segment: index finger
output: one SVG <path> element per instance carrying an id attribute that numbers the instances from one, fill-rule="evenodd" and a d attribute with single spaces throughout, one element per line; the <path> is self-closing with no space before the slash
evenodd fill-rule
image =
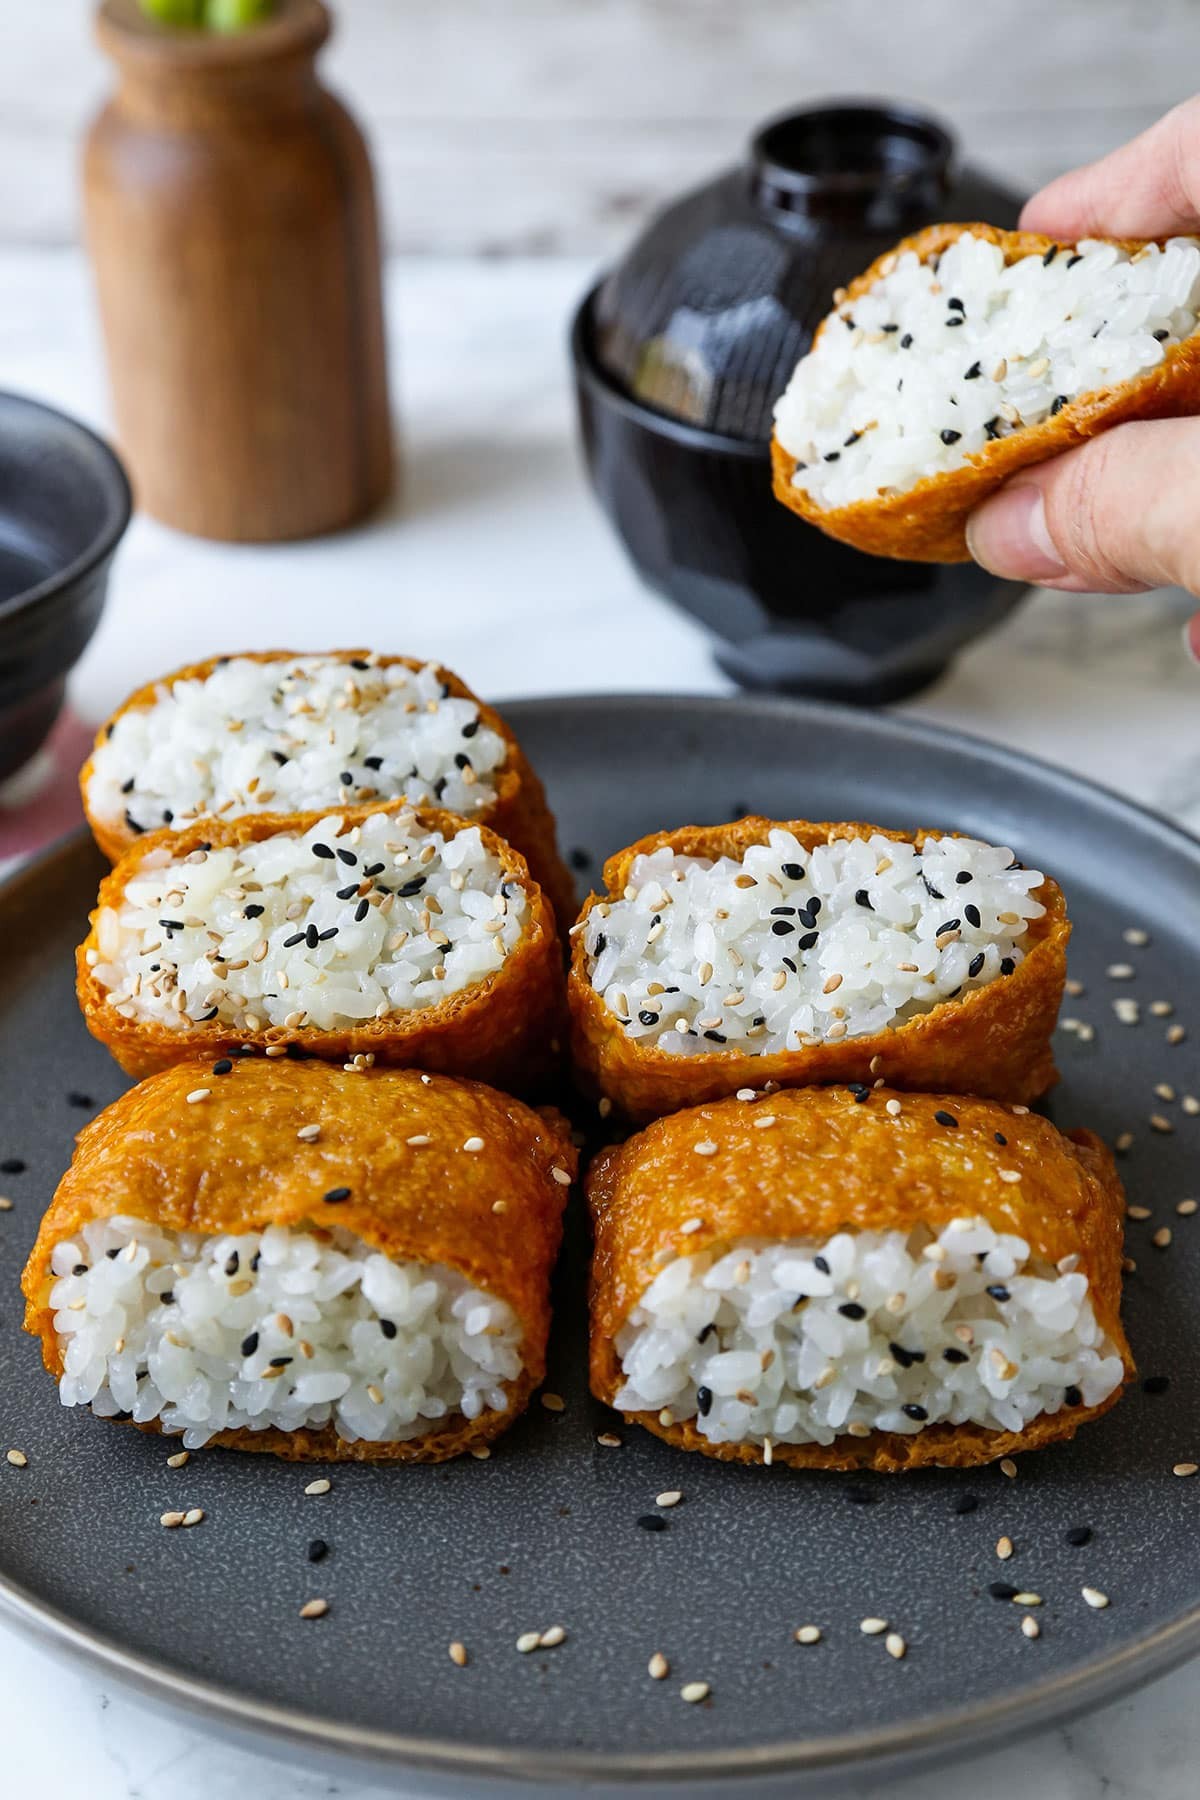
<path id="1" fill-rule="evenodd" d="M 1198 96 L 1174 108 L 1138 137 L 1103 158 L 1053 180 L 1025 205 L 1020 222 L 1022 228 L 1065 240 L 1096 236 L 1151 238 L 1200 231 L 1200 100 Z"/>

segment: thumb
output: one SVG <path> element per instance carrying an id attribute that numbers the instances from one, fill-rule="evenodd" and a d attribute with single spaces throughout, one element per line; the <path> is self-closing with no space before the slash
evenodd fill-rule
<path id="1" fill-rule="evenodd" d="M 1067 591 L 1132 592 L 1172 584 L 1200 593 L 1200 417 L 1125 424 L 1093 438 L 1050 461 L 1021 472 L 973 513 L 967 528 L 968 547 L 975 560 L 997 575 Z"/>

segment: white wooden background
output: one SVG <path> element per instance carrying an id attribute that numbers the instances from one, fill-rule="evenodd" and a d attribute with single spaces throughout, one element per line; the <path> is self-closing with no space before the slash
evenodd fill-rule
<path id="1" fill-rule="evenodd" d="M 1128 136 L 1200 84 L 1200 0 L 336 0 L 341 26 L 327 69 L 370 130 L 379 169 L 388 243 L 406 251 L 494 254 L 605 253 L 624 240 L 645 209 L 735 156 L 753 122 L 774 110 L 821 95 L 888 92 L 936 107 L 952 121 L 975 157 L 1029 185 Z M 0 240 L 58 244 L 76 236 L 75 152 L 78 131 L 106 89 L 106 71 L 90 40 L 91 0 L 0 0 Z"/>

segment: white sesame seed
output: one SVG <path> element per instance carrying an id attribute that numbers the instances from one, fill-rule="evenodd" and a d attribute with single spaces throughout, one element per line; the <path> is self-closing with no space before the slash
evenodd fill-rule
<path id="1" fill-rule="evenodd" d="M 770 1114 L 765 1114 L 756 1117 L 753 1122 L 755 1129 L 764 1129 L 773 1126 L 776 1122 L 776 1115 Z"/>
<path id="2" fill-rule="evenodd" d="M 905 1657 L 907 1649 L 906 1641 L 902 1635 L 896 1632 L 889 1632 L 885 1639 L 885 1647 L 889 1655 L 896 1660 L 901 1660 Z"/>
<path id="3" fill-rule="evenodd" d="M 647 1667 L 649 1676 L 655 1680 L 662 1680 L 670 1674 L 670 1664 L 663 1653 L 656 1651 L 651 1655 Z"/>
<path id="4" fill-rule="evenodd" d="M 1014 1547 L 1010 1537 L 1003 1535 L 998 1539 L 995 1549 L 996 1556 L 1002 1561 L 1007 1560 L 1013 1555 Z"/>
<path id="5" fill-rule="evenodd" d="M 1172 1122 L 1161 1114 L 1151 1114 L 1148 1122 L 1153 1130 L 1164 1135 L 1171 1134 L 1174 1129 Z"/>
<path id="6" fill-rule="evenodd" d="M 596 1442 L 601 1446 L 611 1448 L 621 1447 L 623 1441 L 618 1434 L 610 1432 L 604 1432 L 597 1435 Z"/>
<path id="7" fill-rule="evenodd" d="M 1165 1000 L 1158 1000 L 1150 1003 L 1149 1012 L 1156 1017 L 1170 1017 L 1175 1010 L 1172 1002 Z"/>
<path id="8" fill-rule="evenodd" d="M 1000 1460 L 999 1467 L 1001 1472 L 1007 1477 L 1011 1479 L 1016 1478 L 1018 1472 L 1016 1463 L 1012 1458 L 1006 1457 Z"/>
<path id="9" fill-rule="evenodd" d="M 22 1468 L 27 1467 L 28 1459 L 24 1452 L 16 1448 L 11 1448 L 6 1453 L 6 1459 L 9 1464 L 15 1467 Z"/>
<path id="10" fill-rule="evenodd" d="M 182 1524 L 186 1527 L 191 1527 L 203 1521 L 206 1515 L 203 1509 L 198 1507 L 192 1507 L 185 1512 L 182 1519 Z"/>
<path id="11" fill-rule="evenodd" d="M 1173 1475 L 1182 1478 L 1194 1476 L 1200 1468 L 1200 1464 L 1193 1462 L 1179 1462 L 1174 1465 L 1172 1471 Z"/>
<path id="12" fill-rule="evenodd" d="M 1102 1591 L 1090 1586 L 1086 1586 L 1081 1589 L 1082 1596 L 1088 1606 L 1094 1609 L 1103 1609 L 1109 1606 L 1109 1597 Z"/>
<path id="13" fill-rule="evenodd" d="M 5 1196 L 0 1196 L 0 1212 L 6 1212 L 12 1210 L 14 1205 L 13 1201 L 9 1198 Z"/>
<path id="14" fill-rule="evenodd" d="M 680 1690 L 680 1697 L 689 1704 L 694 1704 L 702 1702 L 708 1698 L 711 1692 L 710 1685 L 703 1681 L 693 1681 L 683 1685 Z"/>
<path id="15" fill-rule="evenodd" d="M 304 1493 L 311 1496 L 318 1495 L 323 1495 L 329 1492 L 332 1484 L 329 1478 L 320 1477 L 311 1481 L 304 1487 Z"/>
<path id="16" fill-rule="evenodd" d="M 182 1525 L 184 1520 L 184 1512 L 177 1510 L 169 1510 L 161 1514 L 159 1521 L 161 1526 L 168 1529 L 176 1528 Z"/>
<path id="17" fill-rule="evenodd" d="M 1125 942 L 1134 947 L 1142 947 L 1147 945 L 1150 941 L 1149 933 L 1142 928 L 1130 927 L 1125 930 L 1122 935 Z"/>
<path id="18" fill-rule="evenodd" d="M 465 1667 L 468 1661 L 468 1654 L 465 1646 L 461 1641 L 455 1640 L 448 1645 L 448 1654 L 451 1661 L 458 1667 Z"/>
<path id="19" fill-rule="evenodd" d="M 562 1644 L 565 1640 L 567 1635 L 565 1628 L 560 1625 L 554 1625 L 540 1633 L 538 1643 L 540 1648 L 552 1648 Z"/>
<path id="20" fill-rule="evenodd" d="M 1125 996 L 1115 999 L 1112 1004 L 1114 1013 L 1118 1021 L 1126 1025 L 1135 1025 L 1139 1022 L 1140 1010 L 1137 1000 L 1131 997 Z"/>
<path id="21" fill-rule="evenodd" d="M 876 1617 L 866 1617 L 860 1621 L 860 1631 L 866 1635 L 880 1635 L 888 1630 L 888 1620 Z"/>
<path id="22" fill-rule="evenodd" d="M 887 1101 L 885 1110 L 890 1116 L 895 1117 L 900 1116 L 902 1109 L 902 1104 L 898 1099 L 892 1098 Z"/>
<path id="23" fill-rule="evenodd" d="M 603 1097 L 599 1100 L 597 1109 L 599 1116 L 603 1119 L 607 1119 L 611 1114 L 613 1107 L 612 1101 L 607 1097 Z"/>
<path id="24" fill-rule="evenodd" d="M 1170 1227 L 1162 1226 L 1152 1234 L 1151 1242 L 1157 1249 L 1164 1249 L 1170 1246 L 1173 1235 Z"/>
<path id="25" fill-rule="evenodd" d="M 668 1408 L 662 1408 L 658 1414 L 658 1423 L 665 1428 L 673 1425 L 675 1421 L 673 1412 Z"/>
<path id="26" fill-rule="evenodd" d="M 539 1647 L 541 1633 L 537 1631 L 527 1631 L 518 1636 L 516 1643 L 516 1648 L 520 1654 L 528 1654 Z"/>
<path id="27" fill-rule="evenodd" d="M 656 1496 L 655 1504 L 661 1508 L 673 1508 L 681 1502 L 683 1496 L 681 1490 L 665 1490 Z"/>
<path id="28" fill-rule="evenodd" d="M 1013 1603 L 1020 1606 L 1035 1607 L 1043 1604 L 1042 1598 L 1037 1592 L 1023 1591 L 1016 1594 L 1013 1599 Z"/>
<path id="29" fill-rule="evenodd" d="M 1085 992 L 1085 987 L 1083 982 L 1073 978 L 1068 978 L 1064 984 L 1066 993 L 1072 997 L 1081 997 Z"/>
<path id="30" fill-rule="evenodd" d="M 1170 1026 L 1165 1035 L 1166 1042 L 1170 1047 L 1175 1047 L 1184 1042 L 1187 1036 L 1186 1029 L 1181 1023 L 1175 1023 Z"/>
<path id="31" fill-rule="evenodd" d="M 717 1154 L 718 1145 L 711 1140 L 702 1140 L 692 1145 L 696 1154 L 707 1157 Z"/>
<path id="32" fill-rule="evenodd" d="M 701 1229 L 704 1221 L 698 1217 L 694 1217 L 685 1221 L 680 1228 L 681 1234 L 688 1235 L 693 1234 Z"/>
<path id="33" fill-rule="evenodd" d="M 821 1641 L 822 1633 L 818 1626 L 811 1624 L 806 1624 L 797 1628 L 794 1633 L 795 1642 L 805 1645 L 812 1645 Z"/>
<path id="34" fill-rule="evenodd" d="M 474 1460 L 490 1460 L 492 1453 L 491 1448 L 487 1445 L 475 1445 L 470 1448 L 470 1454 Z"/>
<path id="35" fill-rule="evenodd" d="M 772 1441 L 770 1437 L 764 1437 L 762 1448 L 762 1459 L 765 1466 L 772 1466 L 774 1457 L 774 1449 Z"/>
<path id="36" fill-rule="evenodd" d="M 471 1136 L 466 1139 L 462 1146 L 463 1150 L 470 1153 L 477 1153 L 483 1150 L 484 1146 L 484 1139 L 479 1136 Z"/>
<path id="37" fill-rule="evenodd" d="M 1195 1199 L 1185 1199 L 1178 1202 L 1175 1209 L 1178 1215 L 1187 1217 L 1195 1214 L 1199 1204 Z"/>
<path id="38" fill-rule="evenodd" d="M 205 1101 L 210 1095 L 212 1090 L 205 1087 L 192 1090 L 187 1094 L 186 1099 L 188 1104 L 196 1104 Z"/>
<path id="39" fill-rule="evenodd" d="M 548 1411 L 558 1413 L 564 1411 L 566 1403 L 562 1396 L 552 1391 L 542 1392 L 539 1403 Z"/>
<path id="40" fill-rule="evenodd" d="M 1141 1205 L 1128 1205 L 1126 1209 L 1126 1216 L 1137 1222 L 1145 1221 L 1152 1216 L 1151 1209 Z"/>
<path id="41" fill-rule="evenodd" d="M 750 1088 L 742 1088 L 737 1090 L 736 1097 L 739 1101 L 748 1102 L 755 1100 L 757 1097 L 757 1090 Z"/>
<path id="42" fill-rule="evenodd" d="M 1133 979 L 1136 973 L 1132 965 L 1125 963 L 1115 963 L 1107 966 L 1106 973 L 1110 979 L 1122 981 Z"/>
<path id="43" fill-rule="evenodd" d="M 1001 1181 L 1007 1184 L 1015 1184 L 1020 1182 L 1022 1178 L 1021 1172 L 1013 1169 L 1001 1169 L 997 1171 L 998 1177 Z"/>
<path id="44" fill-rule="evenodd" d="M 329 1602 L 322 1598 L 314 1598 L 305 1602 L 299 1610 L 299 1616 L 303 1619 L 315 1619 L 324 1616 L 329 1610 Z"/>
<path id="45" fill-rule="evenodd" d="M 1040 1637 L 1040 1625 L 1034 1617 L 1028 1615 L 1021 1620 L 1021 1631 L 1026 1638 L 1032 1640 Z"/>
<path id="46" fill-rule="evenodd" d="M 297 1138 L 301 1141 L 309 1143 L 316 1142 L 319 1137 L 321 1128 L 319 1123 L 310 1123 L 299 1129 L 296 1134 Z"/>
<path id="47" fill-rule="evenodd" d="M 552 1178 L 558 1185 L 568 1187 L 571 1185 L 571 1176 L 567 1170 L 559 1166 L 551 1167 L 550 1173 Z"/>
<path id="48" fill-rule="evenodd" d="M 1182 1096 L 1181 1105 L 1183 1112 L 1189 1116 L 1200 1116 L 1200 1098 L 1191 1094 L 1186 1094 Z"/>
<path id="49" fill-rule="evenodd" d="M 166 1463 L 169 1468 L 178 1468 L 186 1465 L 190 1458 L 190 1452 L 185 1449 L 168 1456 Z"/>

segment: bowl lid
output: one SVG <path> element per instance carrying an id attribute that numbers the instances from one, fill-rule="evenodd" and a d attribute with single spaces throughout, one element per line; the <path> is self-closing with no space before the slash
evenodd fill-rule
<path id="1" fill-rule="evenodd" d="M 840 102 L 807 108 L 772 119 L 754 135 L 745 162 L 675 202 L 655 218 L 601 284 L 594 309 L 594 355 L 601 369 L 631 397 L 675 419 L 720 434 L 764 443 L 770 436 L 774 404 L 832 302 L 832 295 L 900 237 L 940 218 L 985 217 L 1000 225 L 1015 224 L 1020 201 L 1012 191 L 971 173 L 953 178 L 954 139 L 934 118 L 885 102 Z"/>

